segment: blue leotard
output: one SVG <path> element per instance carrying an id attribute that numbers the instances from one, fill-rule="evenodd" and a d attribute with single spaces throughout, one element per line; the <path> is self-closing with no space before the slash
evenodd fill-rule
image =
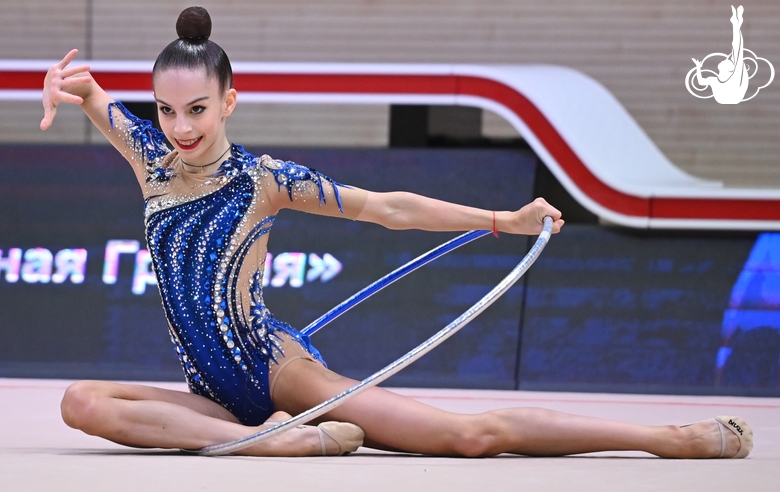
<path id="1" fill-rule="evenodd" d="M 146 237 L 172 339 L 191 391 L 219 403 L 246 425 L 260 425 L 274 410 L 269 391 L 268 362 L 284 356 L 277 342 L 279 332 L 285 332 L 298 342 L 316 359 L 322 361 L 320 354 L 303 335 L 286 323 L 276 320 L 263 304 L 262 287 L 267 238 L 275 216 L 268 213 L 271 194 L 286 193 L 290 200 L 318 201 L 320 205 L 327 204 L 327 195 L 332 195 L 340 211 L 339 184 L 318 172 L 295 164 L 251 155 L 235 144 L 215 175 L 207 177 L 197 186 L 188 190 L 179 183 L 180 159 L 165 145 L 165 137 L 147 121 L 138 119 L 119 103 L 109 105 L 112 128 L 123 135 L 131 162 L 137 162 L 136 176 L 144 178 Z"/>

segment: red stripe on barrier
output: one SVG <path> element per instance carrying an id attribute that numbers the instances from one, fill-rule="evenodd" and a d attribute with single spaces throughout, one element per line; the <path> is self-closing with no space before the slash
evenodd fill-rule
<path id="1" fill-rule="evenodd" d="M 724 199 L 661 198 L 653 198 L 652 203 L 652 218 L 667 219 L 675 219 L 679 218 L 709 220 L 770 220 L 775 221 L 780 220 L 780 201 L 774 200 Z"/>
<path id="2" fill-rule="evenodd" d="M 42 90 L 46 71 L 0 71 L 0 90 Z"/>
<path id="3" fill-rule="evenodd" d="M 456 93 L 456 78 L 452 76 L 420 75 L 375 75 L 353 74 L 234 74 L 234 85 L 238 91 L 257 92 L 308 93 L 333 94 L 433 94 L 443 95 Z"/>
<path id="4" fill-rule="evenodd" d="M 150 73 L 131 72 L 127 73 L 119 72 L 91 72 L 97 83 L 104 89 L 108 91 L 116 90 L 129 91 L 153 91 L 152 77 Z"/>
<path id="5" fill-rule="evenodd" d="M 136 72 L 91 72 L 92 76 L 105 90 L 152 91 L 152 78 L 150 73 Z M 0 71 L 0 90 L 42 90 L 46 71 L 10 71 Z"/>

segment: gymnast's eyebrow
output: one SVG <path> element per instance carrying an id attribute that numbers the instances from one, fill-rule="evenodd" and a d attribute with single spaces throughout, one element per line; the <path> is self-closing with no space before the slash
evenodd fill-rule
<path id="1" fill-rule="evenodd" d="M 189 106 L 203 100 L 209 99 L 209 96 L 204 96 L 195 99 L 186 104 L 185 106 Z M 171 105 L 158 98 L 155 97 L 155 100 L 160 103 L 167 106 L 171 106 Z"/>

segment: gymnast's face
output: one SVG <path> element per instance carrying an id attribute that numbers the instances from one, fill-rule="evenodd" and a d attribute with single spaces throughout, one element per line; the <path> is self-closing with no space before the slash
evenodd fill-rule
<path id="1" fill-rule="evenodd" d="M 225 133 L 226 120 L 234 110 L 236 102 L 236 92 L 233 88 L 221 92 L 217 78 L 207 76 L 205 69 L 169 69 L 157 74 L 154 79 L 154 95 L 157 102 L 160 125 L 165 135 L 187 163 L 197 165 L 207 164 L 217 158 L 223 153 L 228 143 Z"/>

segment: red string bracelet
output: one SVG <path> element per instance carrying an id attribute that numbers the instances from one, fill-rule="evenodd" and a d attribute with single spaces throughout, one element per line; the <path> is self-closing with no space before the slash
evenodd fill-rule
<path id="1" fill-rule="evenodd" d="M 499 236 L 496 225 L 496 213 L 497 212 L 493 211 L 493 234 L 497 239 Z"/>

